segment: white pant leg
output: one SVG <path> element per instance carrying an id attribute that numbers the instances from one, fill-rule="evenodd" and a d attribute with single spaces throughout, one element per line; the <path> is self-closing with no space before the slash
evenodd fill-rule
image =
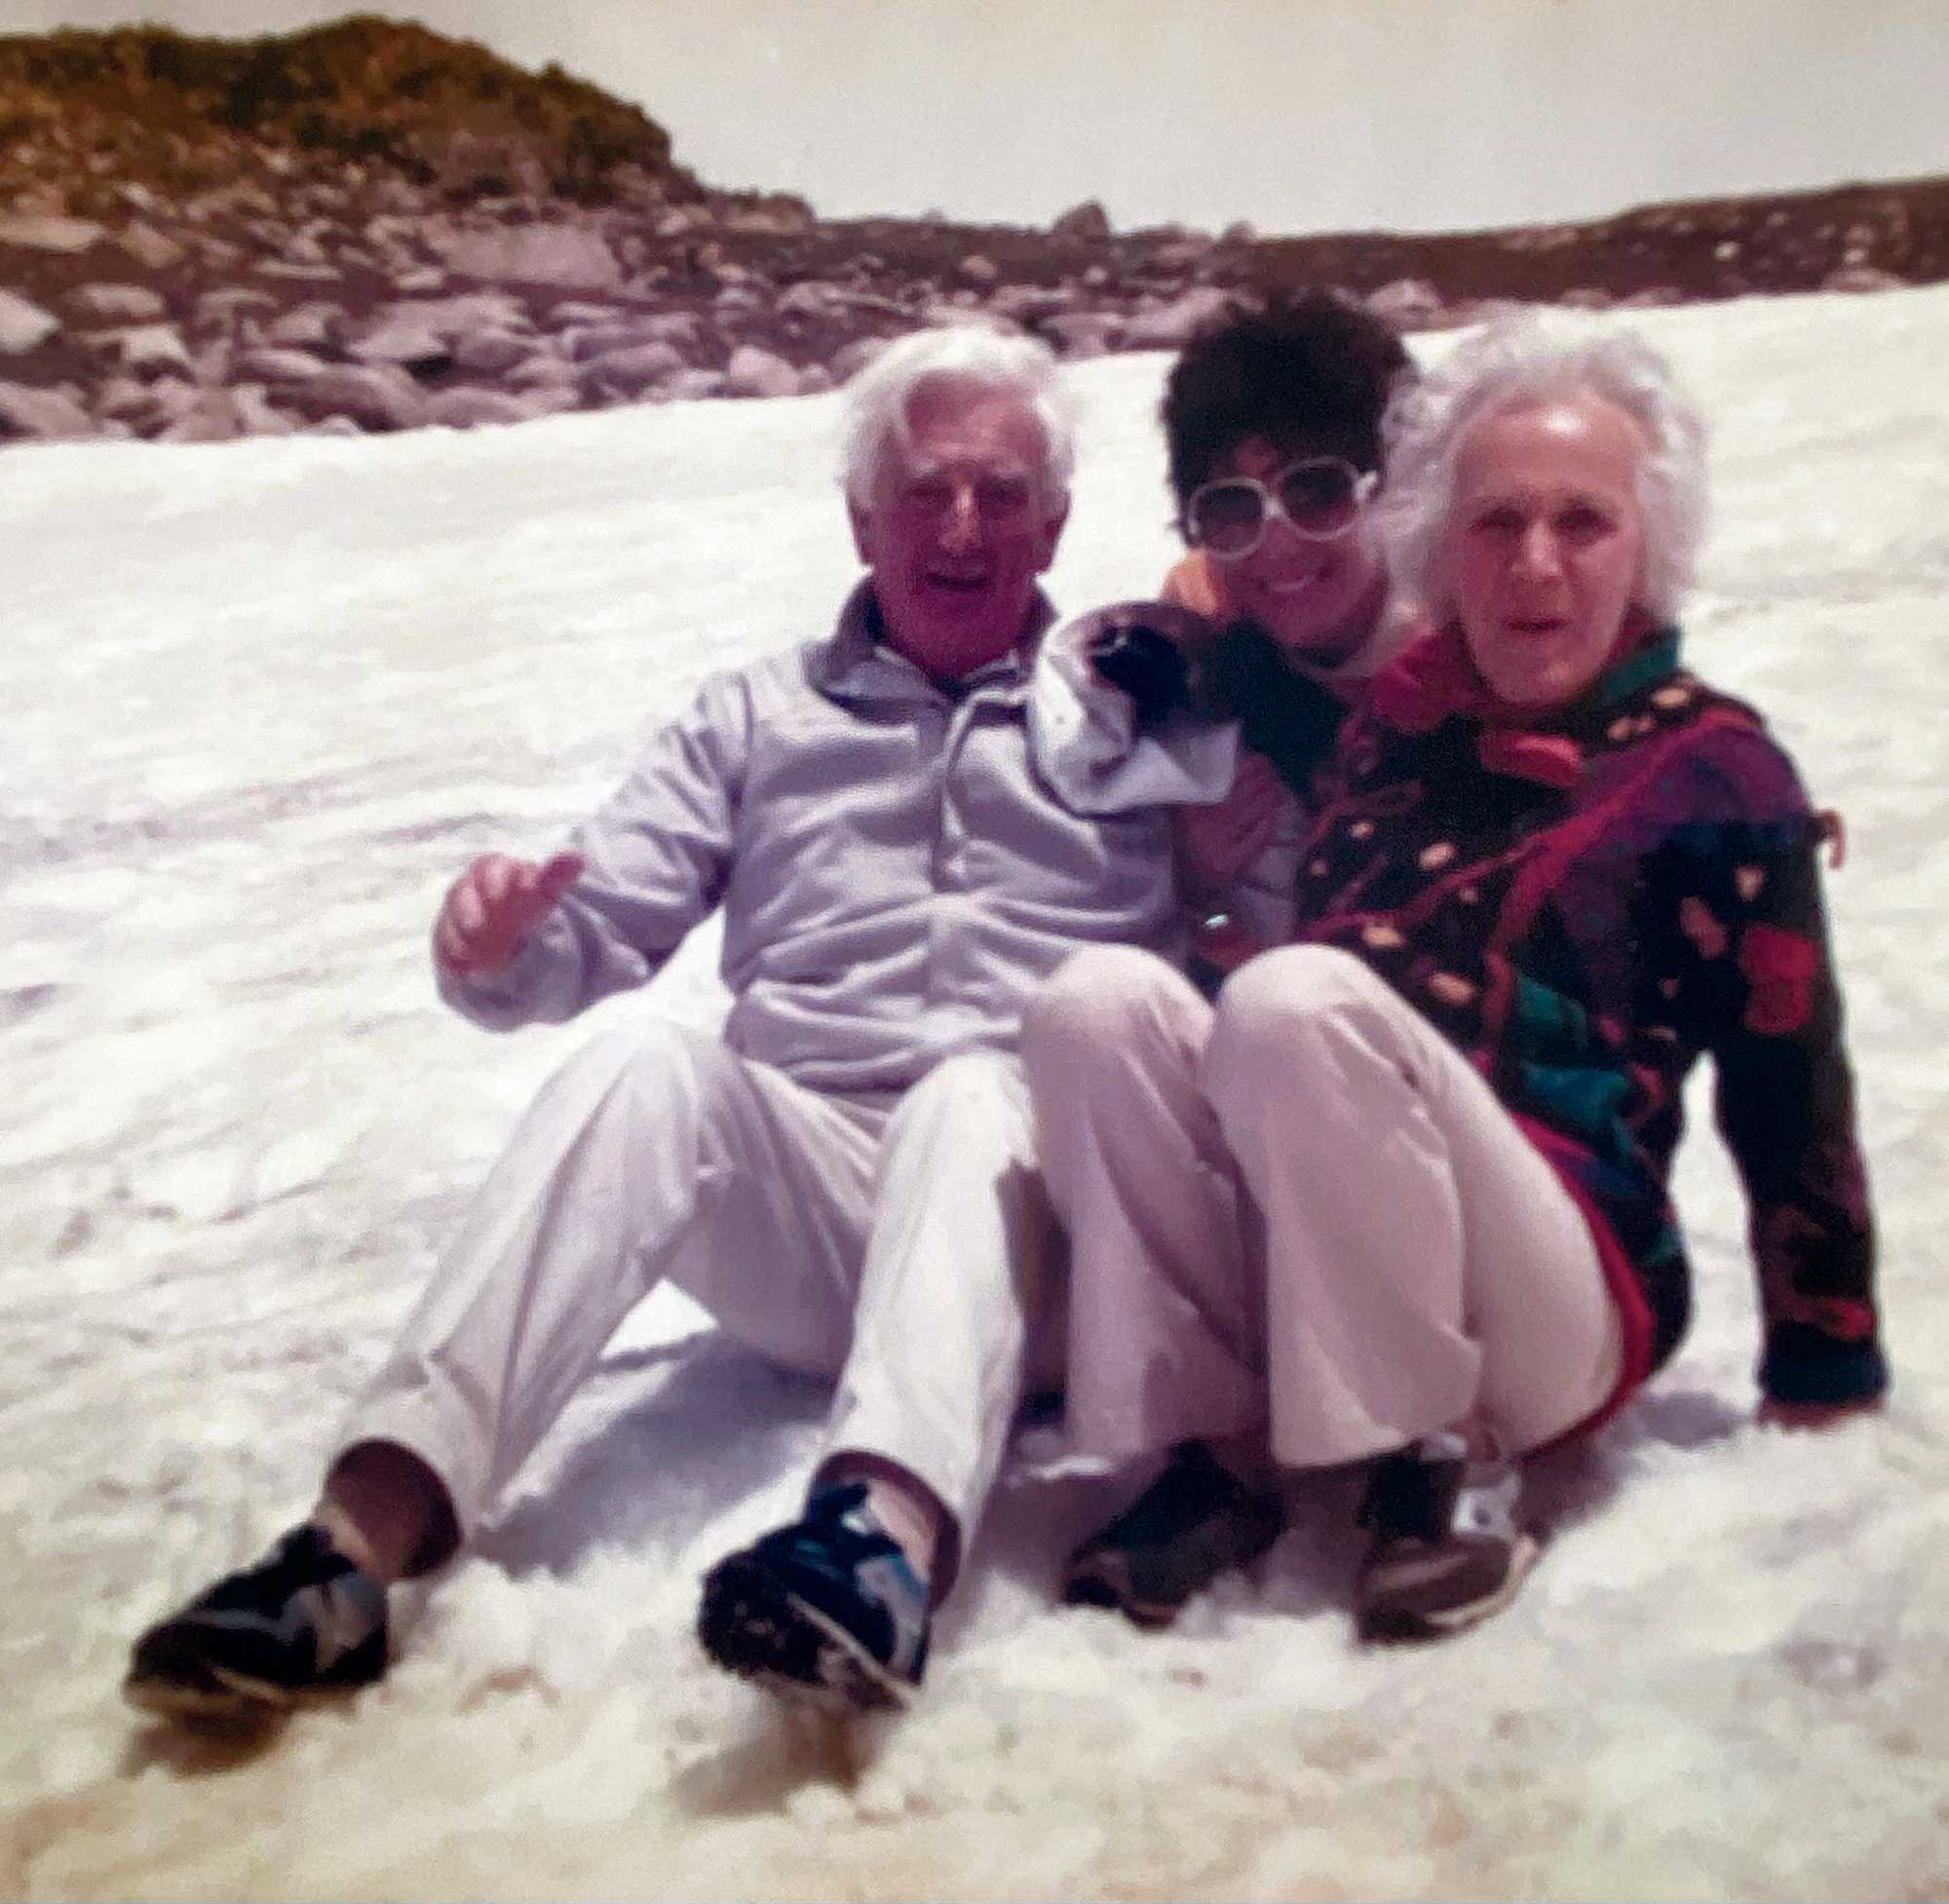
<path id="1" fill-rule="evenodd" d="M 1221 1438 L 1257 1428 L 1267 1418 L 1263 1271 L 1255 1212 L 1245 1206 L 1219 1125 L 1199 1080 L 1213 1009 L 1177 970 L 1153 955 L 1127 947 L 1079 953 L 1031 1002 L 1022 1026 L 1022 1055 L 1036 1113 L 1039 1151 L 1052 1200 L 1070 1238 L 1067 1430 L 1079 1448 L 1113 1459 L 1148 1452 L 1190 1437 Z"/>
<path id="2" fill-rule="evenodd" d="M 1572 1198 L 1471 1066 L 1419 1014 L 1354 956 L 1322 948 L 1291 947 L 1262 955 L 1233 974 L 1221 993 L 1203 1070 L 1205 1091 L 1266 1224 L 1268 1352 L 1274 1454 L 1289 1466 L 1330 1465 L 1369 1455 L 1475 1415 L 1514 1453 L 1552 1438 L 1593 1410 L 1609 1392 L 1621 1364 L 1621 1330 L 1587 1227 Z"/>
<path id="3" fill-rule="evenodd" d="M 446 1485 L 464 1537 L 549 1428 L 631 1309 L 666 1275 L 705 1304 L 726 1327 L 778 1360 L 824 1374 L 839 1368 L 850 1343 L 852 1304 L 872 1205 L 872 1174 L 882 1112 L 812 1093 L 772 1069 L 741 1059 L 709 1036 L 670 1026 L 631 1026 L 593 1041 L 553 1076 L 520 1122 L 388 1359 L 351 1415 L 340 1447 L 377 1438 L 401 1444 L 425 1461 Z"/>
<path id="4" fill-rule="evenodd" d="M 887 1124 L 882 1141 L 874 1216 L 855 1313 L 853 1350 L 842 1372 L 826 1436 L 826 1462 L 851 1453 L 875 1456 L 921 1479 L 955 1519 L 940 1578 L 951 1578 L 955 1545 L 969 1537 L 998 1471 L 1028 1375 L 1054 1371 L 1047 1346 L 1059 1297 L 1060 1238 L 1036 1164 L 1027 1091 L 1015 1057 L 978 1050 L 947 1059 L 910 1089 Z"/>

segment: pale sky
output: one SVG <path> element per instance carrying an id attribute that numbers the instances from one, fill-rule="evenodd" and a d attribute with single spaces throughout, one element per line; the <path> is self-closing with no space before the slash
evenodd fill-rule
<path id="1" fill-rule="evenodd" d="M 554 60 L 641 106 L 672 133 L 678 158 L 711 184 L 798 191 L 828 216 L 942 210 L 956 217 L 1040 224 L 1086 197 L 1101 198 L 1119 228 L 1174 220 L 1211 230 L 1244 217 L 1268 234 L 1348 229 L 1439 229 L 1591 217 L 1647 201 L 1949 172 L 1949 0 L 428 0 L 421 7 L 371 7 L 485 44 L 526 66 Z M 149 17 L 200 33 L 253 34 L 338 17 L 347 5 L 296 0 L 0 0 L 0 31 L 34 31 Z"/>

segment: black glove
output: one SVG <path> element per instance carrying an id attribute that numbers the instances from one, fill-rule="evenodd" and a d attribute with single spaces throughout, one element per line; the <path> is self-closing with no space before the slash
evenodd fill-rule
<path id="1" fill-rule="evenodd" d="M 1092 669 L 1099 677 L 1127 696 L 1133 705 L 1139 725 L 1151 726 L 1190 706 L 1190 667 L 1183 651 L 1169 635 L 1141 620 L 1116 620 L 1091 639 L 1087 651 Z"/>

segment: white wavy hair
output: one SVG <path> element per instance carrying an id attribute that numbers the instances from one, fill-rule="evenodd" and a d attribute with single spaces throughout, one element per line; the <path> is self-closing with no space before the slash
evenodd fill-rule
<path id="1" fill-rule="evenodd" d="M 910 407 L 924 385 L 1013 394 L 1028 404 L 1039 423 L 1044 444 L 1043 477 L 1047 504 L 1052 511 L 1066 503 L 1075 463 L 1074 403 L 1059 378 L 1054 354 L 1037 340 L 967 323 L 925 329 L 898 338 L 877 355 L 846 384 L 840 473 L 847 497 L 857 507 L 869 506 L 884 448 L 891 442 L 904 452 L 911 446 Z"/>
<path id="2" fill-rule="evenodd" d="M 1593 395 L 1631 415 L 1648 439 L 1635 481 L 1644 536 L 1638 604 L 1661 622 L 1670 621 L 1693 580 L 1705 523 L 1705 428 L 1702 413 L 1662 354 L 1632 331 L 1522 314 L 1497 318 L 1418 381 L 1398 390 L 1384 420 L 1388 479 L 1378 503 L 1392 571 L 1401 590 L 1438 617 L 1450 612 L 1439 566 L 1455 499 L 1458 448 L 1470 426 L 1486 416 L 1564 398 Z"/>

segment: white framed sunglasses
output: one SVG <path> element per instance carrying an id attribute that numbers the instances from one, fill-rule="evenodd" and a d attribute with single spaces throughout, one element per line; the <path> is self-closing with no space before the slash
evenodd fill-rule
<path id="1" fill-rule="evenodd" d="M 1221 477 L 1196 489 L 1185 505 L 1183 518 L 1186 540 L 1220 561 L 1243 560 L 1261 546 L 1272 518 L 1277 515 L 1301 539 L 1325 542 L 1339 539 L 1350 531 L 1380 482 L 1376 472 L 1361 472 L 1344 458 L 1324 456 L 1298 460 L 1276 473 L 1269 483 L 1247 476 Z"/>

